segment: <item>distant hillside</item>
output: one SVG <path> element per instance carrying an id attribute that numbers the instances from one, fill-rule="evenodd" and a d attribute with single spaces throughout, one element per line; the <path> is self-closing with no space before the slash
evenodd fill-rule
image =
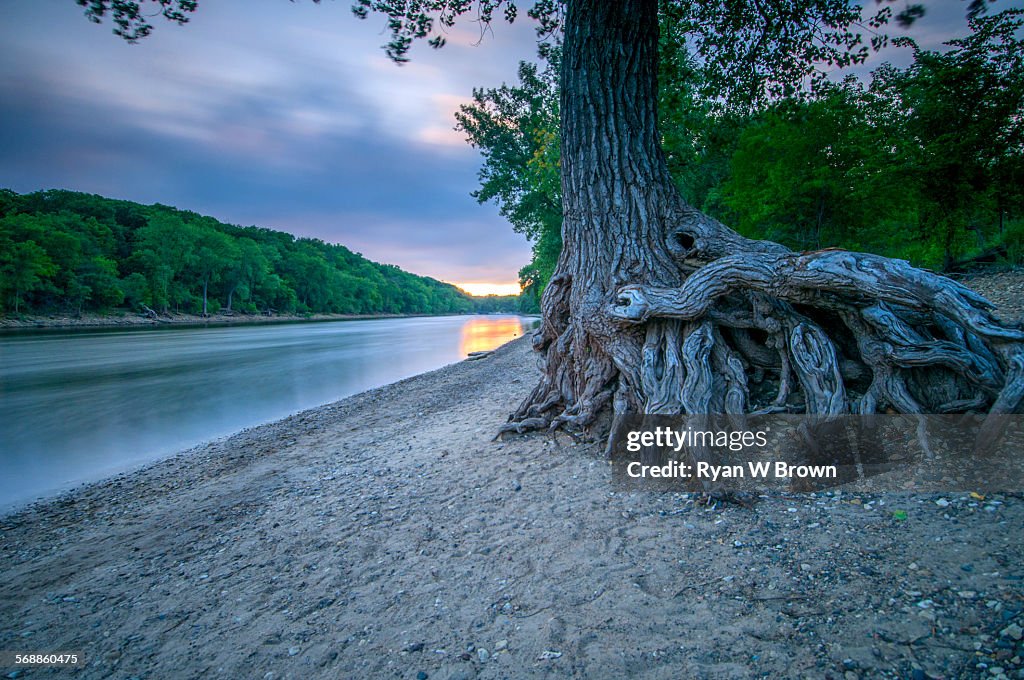
<path id="1" fill-rule="evenodd" d="M 225 310 L 254 313 L 429 314 L 516 310 L 516 298 L 474 299 L 452 285 L 368 260 L 343 246 L 263 228 L 224 224 L 213 218 L 159 204 L 150 206 L 71 191 L 53 190 L 20 195 L 10 190 L 0 190 L 0 313 L 101 312 L 120 307 L 161 312 L 212 313 Z"/>

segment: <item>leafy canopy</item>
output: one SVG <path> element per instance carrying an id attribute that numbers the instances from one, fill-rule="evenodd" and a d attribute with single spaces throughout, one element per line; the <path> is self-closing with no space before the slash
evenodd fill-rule
<path id="1" fill-rule="evenodd" d="M 910 39 L 897 39 L 914 50 L 914 63 L 902 70 L 884 64 L 865 82 L 851 76 L 841 82 L 823 82 L 811 91 L 768 101 L 751 110 L 726 106 L 706 94 L 705 75 L 679 27 L 663 15 L 659 70 L 659 126 L 663 151 L 676 184 L 689 203 L 756 238 L 772 238 L 799 250 L 835 246 L 909 259 L 919 265 L 939 267 L 982 255 L 991 260 L 1020 261 L 1024 250 L 1024 44 L 1019 37 L 1024 13 L 1012 9 L 993 16 L 971 15 L 969 33 L 936 51 L 920 50 Z M 474 91 L 474 102 L 459 113 L 460 127 L 483 156 L 477 200 L 494 200 L 516 229 L 534 242 L 534 260 L 519 273 L 525 290 L 540 293 L 560 253 L 561 193 L 557 178 L 538 170 L 558 167 L 558 88 L 556 63 L 520 65 L 518 83 Z"/>
<path id="2" fill-rule="evenodd" d="M 0 189 L 0 312 L 103 311 L 124 304 L 132 308 L 147 306 L 157 311 L 214 312 L 225 308 L 241 312 L 330 313 L 361 314 L 388 313 L 460 313 L 474 311 L 480 303 L 450 284 L 406 272 L 394 266 L 372 262 L 342 246 L 261 228 L 230 225 L 205 216 L 160 205 L 148 206 L 81 193 L 54 190 L 21 195 Z"/>

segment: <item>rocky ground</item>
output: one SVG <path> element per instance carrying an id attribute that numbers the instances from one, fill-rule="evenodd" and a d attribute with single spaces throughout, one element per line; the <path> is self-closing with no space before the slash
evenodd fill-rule
<path id="1" fill-rule="evenodd" d="M 149 467 L 0 518 L 0 650 L 83 650 L 86 667 L 58 670 L 1 670 L 6 677 L 150 678 L 640 678 L 1024 678 L 1024 504 L 1017 495 L 816 493 L 765 495 L 751 507 L 706 507 L 685 494 L 626 491 L 614 482 L 600 444 L 559 434 L 492 440 L 496 427 L 531 388 L 537 374 L 526 341 L 519 340 L 478 361 L 464 362 L 235 435 Z"/>
<path id="2" fill-rule="evenodd" d="M 1012 322 L 1024 319 L 1024 269 L 1018 268 L 1010 270 L 971 273 L 958 278 L 961 282 L 979 292 L 997 306 L 996 314 L 1004 320 Z"/>

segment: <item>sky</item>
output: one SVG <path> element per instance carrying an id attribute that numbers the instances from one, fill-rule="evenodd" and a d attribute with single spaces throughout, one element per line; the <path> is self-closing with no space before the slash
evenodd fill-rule
<path id="1" fill-rule="evenodd" d="M 412 272 L 456 283 L 515 283 L 519 269 L 530 260 L 530 245 L 489 205 L 480 206 L 469 194 L 478 186 L 479 154 L 453 128 L 457 105 L 469 102 L 474 86 L 494 87 L 514 78 L 518 61 L 536 56 L 534 32 L 528 22 L 498 26 L 480 42 L 479 28 L 471 23 L 455 28 L 442 51 L 417 44 L 410 63 L 400 67 L 389 61 L 380 46 L 388 40 L 380 16 L 361 21 L 351 15 L 349 2 L 291 3 L 281 0 L 207 0 L 183 28 L 154 19 L 154 34 L 137 44 L 128 45 L 111 33 L 111 24 L 90 24 L 72 0 L 6 0 L 0 35 L 0 186 L 22 192 L 61 187 L 149 204 L 157 202 L 207 214 L 229 223 L 263 226 L 343 244 L 375 261 L 396 264 Z"/>
<path id="2" fill-rule="evenodd" d="M 469 195 L 478 185 L 479 155 L 454 128 L 453 113 L 471 98 L 472 88 L 514 81 L 518 61 L 536 57 L 534 27 L 524 15 L 514 26 L 499 23 L 481 39 L 479 26 L 465 21 L 448 34 L 448 46 L 438 51 L 418 43 L 411 52 L 412 62 L 400 67 L 389 61 L 380 46 L 388 40 L 381 16 L 357 21 L 345 0 L 318 4 L 280 0 L 205 0 L 184 28 L 153 18 L 154 34 L 137 44 L 128 45 L 111 33 L 112 24 L 93 25 L 72 0 L 4 0 L 4 21 L 0 28 L 0 186 L 23 192 L 59 187 L 147 203 L 161 203 L 209 215 L 228 223 L 267 227 L 346 245 L 372 259 L 482 292 L 514 290 L 518 269 L 530 260 L 530 245 L 489 205 L 480 205 Z M 952 33 L 963 33 L 965 4 L 961 0 L 929 0 L 928 13 L 911 32 L 923 47 L 936 47 Z M 505 284 L 505 289 L 479 288 L 469 284 Z M 992 10 L 1022 3 L 1000 0 Z"/>

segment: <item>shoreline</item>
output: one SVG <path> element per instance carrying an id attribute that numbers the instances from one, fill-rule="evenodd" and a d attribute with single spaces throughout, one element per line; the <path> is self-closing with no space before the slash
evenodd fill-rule
<path id="1" fill-rule="evenodd" d="M 178 314 L 153 319 L 137 313 L 127 312 L 121 315 L 84 314 L 80 317 L 65 315 L 45 315 L 27 316 L 20 319 L 0 318 L 0 334 L 32 331 L 91 330 L 178 327 L 184 328 L 201 327 L 248 326 L 252 325 L 382 319 L 387 318 L 408 318 L 440 316 L 470 316 L 474 314 L 336 314 L 280 315 L 268 316 L 253 314 L 224 315 L 219 313 L 205 317 L 189 314 Z"/>
<path id="2" fill-rule="evenodd" d="M 279 315 L 269 316 L 245 313 L 226 315 L 219 312 L 208 317 L 190 314 L 176 314 L 155 319 L 135 312 L 125 311 L 111 314 L 85 313 L 79 317 L 63 314 L 37 315 L 25 315 L 18 319 L 0 316 L 0 334 L 40 331 L 83 330 L 177 327 L 211 327 L 295 323 L 443 316 L 471 316 L 475 314 L 341 314 Z M 986 269 L 950 274 L 951 278 L 976 290 L 996 305 L 996 314 L 1005 321 L 1019 321 L 1024 319 L 1024 267 Z M 499 315 L 537 316 L 518 312 L 507 312 Z"/>
<path id="3" fill-rule="evenodd" d="M 1017 678 L 1019 643 L 1001 632 L 1024 621 L 1024 503 L 1014 496 L 837 493 L 765 494 L 752 508 L 700 506 L 687 494 L 624 490 L 615 484 L 600 441 L 559 434 L 493 439 L 497 428 L 533 386 L 539 374 L 528 341 L 519 338 L 477 361 L 463 361 L 211 442 L 159 462 L 0 516 L 0 649 L 81 650 L 88 660 L 76 677 L 248 677 L 277 678 L 388 677 L 446 679 L 589 677 L 918 677 L 996 677 L 986 669 L 997 666 Z"/>

